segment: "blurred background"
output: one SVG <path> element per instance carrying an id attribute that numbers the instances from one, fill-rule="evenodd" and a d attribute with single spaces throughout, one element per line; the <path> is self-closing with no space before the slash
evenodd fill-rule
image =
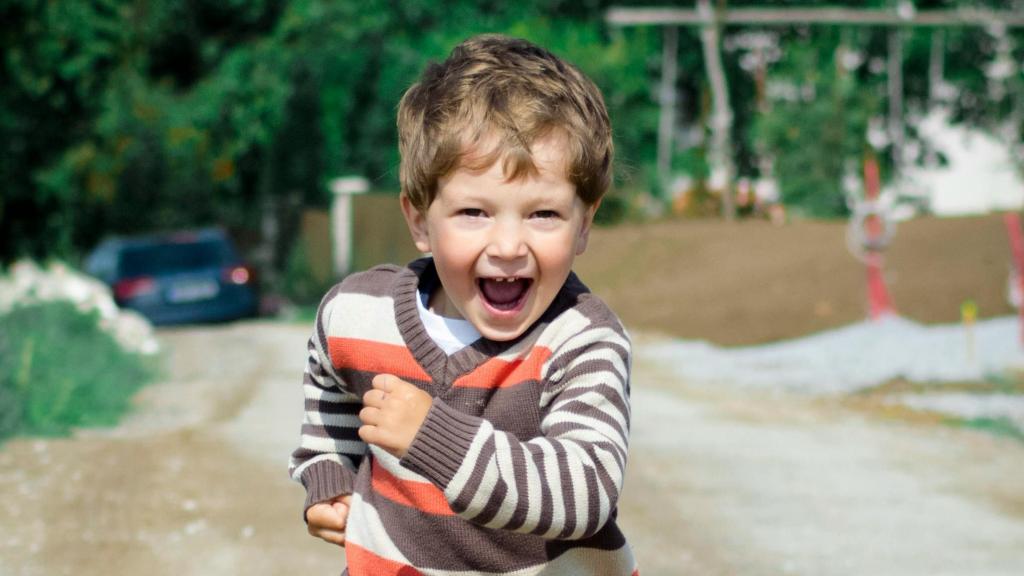
<path id="1" fill-rule="evenodd" d="M 305 341 L 319 297 L 344 275 L 384 262 L 404 263 L 417 256 L 398 209 L 397 102 L 425 66 L 474 33 L 495 32 L 526 38 L 576 64 L 601 87 L 614 125 L 616 178 L 576 272 L 621 316 L 636 340 L 633 458 L 621 513 L 646 574 L 1024 574 L 1024 435 L 1024 357 L 1019 313 L 1024 246 L 1018 216 L 1024 205 L 1024 4 L 1019 0 L 680 2 L 237 0 L 5 0 L 0 3 L 0 263 L 0 506 L 0 574 L 112 573 L 111 558 L 123 559 L 122 573 L 279 574 L 340 570 L 340 552 L 306 536 L 300 519 L 301 487 L 289 483 L 283 466 L 298 436 Z"/>

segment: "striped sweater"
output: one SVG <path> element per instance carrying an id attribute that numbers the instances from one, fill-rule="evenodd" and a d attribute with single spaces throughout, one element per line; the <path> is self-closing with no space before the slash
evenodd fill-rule
<path id="1" fill-rule="evenodd" d="M 307 489 L 306 507 L 342 494 L 353 493 L 346 537 L 347 572 L 353 576 L 489 574 L 631 576 L 637 573 L 632 553 L 616 523 L 616 503 L 623 485 L 629 425 L 630 341 L 614 314 L 572 274 L 544 315 L 522 336 L 506 343 L 482 339 L 448 357 L 430 338 L 420 320 L 416 303 L 418 285 L 438 282 L 432 260 L 422 258 L 405 268 L 383 266 L 348 277 L 325 296 L 318 313 L 304 379 L 305 413 L 300 445 L 292 455 L 289 473 Z M 427 391 L 434 399 L 428 416 L 402 460 L 361 441 L 357 434 L 362 395 L 370 389 L 373 376 L 390 373 Z"/>

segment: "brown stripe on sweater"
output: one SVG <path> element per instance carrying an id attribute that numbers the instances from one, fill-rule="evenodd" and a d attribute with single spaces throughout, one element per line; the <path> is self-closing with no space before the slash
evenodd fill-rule
<path id="1" fill-rule="evenodd" d="M 576 386 L 568 385 L 564 390 L 560 391 L 548 407 L 559 402 L 569 399 L 596 393 L 604 397 L 607 401 L 613 405 L 616 410 L 626 416 L 629 414 L 629 408 L 626 404 L 625 391 L 618 385 L 622 382 L 616 378 L 610 378 L 609 381 L 595 384 L 591 383 L 584 385 Z"/>
<path id="2" fill-rule="evenodd" d="M 588 452 L 594 454 L 594 459 L 597 464 L 603 466 L 596 456 L 597 450 L 602 449 L 612 457 L 616 462 L 620 470 L 625 470 L 626 464 L 626 458 L 625 447 L 608 441 L 603 441 L 599 442 L 591 442 Z M 605 472 L 611 474 L 611 470 Z"/>
<path id="3" fill-rule="evenodd" d="M 342 427 L 304 423 L 301 428 L 303 437 L 304 436 L 335 440 L 361 441 L 358 435 L 358 428 Z"/>
<path id="4" fill-rule="evenodd" d="M 572 414 L 594 420 L 605 424 L 617 432 L 619 436 L 616 440 L 621 440 L 624 445 L 627 442 L 628 430 L 623 428 L 623 424 L 606 412 L 583 401 L 573 400 L 561 406 L 560 411 L 568 412 Z M 552 428 L 560 424 L 569 425 L 579 428 L 590 428 L 590 426 L 585 425 L 574 422 L 566 422 L 552 425 Z M 550 435 L 560 436 L 560 434 L 555 434 L 549 430 Z"/>
<path id="5" fill-rule="evenodd" d="M 373 296 L 390 296 L 389 289 L 391 279 L 404 272 L 404 268 L 391 264 L 382 264 L 361 272 L 349 275 L 337 287 L 343 288 L 346 293 Z"/>
<path id="6" fill-rule="evenodd" d="M 361 399 L 363 395 L 372 388 L 372 379 L 381 372 L 372 372 L 346 368 L 338 369 L 338 375 L 346 382 L 347 386 L 348 392 L 356 397 Z M 405 377 L 399 376 L 401 379 L 416 386 L 421 389 L 433 395 L 437 392 L 437 388 L 431 380 L 424 380 L 416 378 Z"/>
<path id="7" fill-rule="evenodd" d="M 590 341 L 584 340 L 580 343 L 575 345 L 571 348 L 559 348 L 550 362 L 547 374 L 553 374 L 567 369 L 570 365 L 586 363 L 579 361 L 579 357 L 582 353 L 606 349 L 610 350 L 624 360 L 622 364 L 628 368 L 629 351 L 620 344 L 603 340 Z M 589 327 L 581 333 L 591 330 L 597 330 Z M 559 382 L 566 382 L 564 375 Z M 614 370 L 613 374 L 618 374 L 618 370 Z"/>
<path id="8" fill-rule="evenodd" d="M 457 517 L 425 515 L 411 508 L 399 505 L 382 498 L 371 496 L 366 500 L 375 509 L 385 526 L 401 526 L 403 537 L 393 541 L 403 555 L 418 569 L 441 569 L 456 572 L 503 572 L 526 568 L 546 561 L 545 541 L 536 536 L 501 530 L 494 530 L 468 523 L 464 519 Z M 443 534 L 458 534 L 458 541 L 444 541 L 448 546 L 439 545 L 437 536 Z"/>
<path id="9" fill-rule="evenodd" d="M 609 500 L 613 507 L 619 495 L 619 488 L 610 475 L 611 471 L 607 470 L 601 461 L 595 455 L 593 459 L 596 467 L 594 471 L 603 491 L 609 496 Z M 625 470 L 624 464 L 619 470 Z"/>
<path id="10" fill-rule="evenodd" d="M 606 374 L 610 382 L 621 385 L 623 381 L 623 377 L 628 375 L 628 365 L 624 359 L 622 362 L 621 368 L 616 366 L 612 361 L 604 358 L 595 358 L 582 361 L 578 361 L 567 367 L 561 378 L 561 383 L 571 382 L 576 379 L 586 375 L 595 374 Z M 626 369 L 627 373 L 624 376 L 619 374 L 621 369 Z M 592 346 L 587 352 L 591 352 L 595 350 Z M 606 347 L 611 349 L 611 346 Z"/>
<path id="11" fill-rule="evenodd" d="M 565 437 L 572 438 L 574 432 L 582 430 L 593 431 L 591 427 L 572 421 L 560 421 L 546 426 L 547 436 L 551 438 L 560 438 Z M 612 438 L 609 440 L 617 441 L 624 447 L 626 439 L 622 438 L 620 432 L 620 438 Z"/>
<path id="12" fill-rule="evenodd" d="M 599 521 L 601 521 L 600 514 L 601 504 L 599 496 L 598 482 L 597 475 L 593 468 L 585 465 L 583 469 L 585 481 L 586 489 L 589 495 L 588 502 L 588 508 L 587 523 L 583 533 L 588 536 L 595 534 L 600 527 Z M 609 496 L 615 495 L 616 491 L 610 491 Z"/>
<path id="13" fill-rule="evenodd" d="M 518 490 L 518 500 L 512 515 L 505 528 L 511 530 L 515 530 L 521 528 L 525 521 L 528 512 L 530 499 L 536 495 L 530 494 L 527 469 L 528 457 L 527 451 L 521 443 L 511 442 L 511 456 L 514 480 Z"/>
<path id="14" fill-rule="evenodd" d="M 565 523 L 563 528 L 557 537 L 560 538 L 567 538 L 576 530 L 576 504 L 574 496 L 578 488 L 571 474 L 568 462 L 568 452 L 556 442 L 557 453 L 558 471 L 561 481 L 561 487 L 563 495 L 563 504 L 565 511 Z"/>
<path id="15" fill-rule="evenodd" d="M 473 470 L 457 497 L 452 502 L 452 507 L 457 513 L 462 514 L 466 512 L 477 492 L 486 488 L 481 485 L 488 465 L 495 457 L 495 453 L 496 449 L 494 436 L 490 435 L 486 440 L 481 448 L 476 460 L 478 464 Z"/>
<path id="16" fill-rule="evenodd" d="M 328 400 L 307 398 L 304 402 L 305 408 L 308 412 L 316 412 L 329 415 L 342 414 L 356 415 L 361 409 L 363 405 L 359 402 L 335 402 Z"/>
<path id="17" fill-rule="evenodd" d="M 474 522 L 482 525 L 490 523 L 500 510 L 501 506 L 509 492 L 508 485 L 500 476 L 498 481 L 491 490 L 487 502 L 478 514 L 472 518 Z M 495 465 L 497 465 L 497 459 L 495 456 Z"/>
<path id="18" fill-rule="evenodd" d="M 547 533 L 551 526 L 553 519 L 553 510 L 554 504 L 550 486 L 547 480 L 547 472 L 545 462 L 545 452 L 539 445 L 527 444 L 527 449 L 534 464 L 537 469 L 540 476 L 541 492 L 541 512 L 538 524 L 532 531 L 535 534 L 543 534 Z"/>
<path id="19" fill-rule="evenodd" d="M 540 382 L 532 381 L 510 388 L 493 389 L 453 388 L 444 392 L 441 397 L 445 403 L 465 414 L 485 419 L 497 429 L 514 435 L 522 441 L 537 436 L 540 426 L 541 415 L 537 400 L 542 386 Z M 508 410 L 512 405 L 516 409 Z"/>
<path id="20" fill-rule="evenodd" d="M 549 540 L 546 545 L 546 554 L 552 560 L 575 548 L 589 548 L 608 551 L 621 549 L 626 544 L 626 540 L 618 526 L 614 521 L 609 521 L 595 535 L 579 540 Z"/>

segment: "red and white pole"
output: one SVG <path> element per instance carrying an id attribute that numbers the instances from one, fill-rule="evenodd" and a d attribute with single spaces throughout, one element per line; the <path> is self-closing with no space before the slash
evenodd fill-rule
<path id="1" fill-rule="evenodd" d="M 884 260 L 880 250 L 867 250 L 865 257 L 867 268 L 867 282 L 870 319 L 877 320 L 896 313 L 894 305 L 884 280 L 883 271 Z M 879 168 L 875 157 L 869 154 L 865 159 L 864 166 L 865 196 L 869 203 L 877 202 L 879 196 L 880 186 Z M 877 217 L 868 217 L 865 223 L 869 245 L 875 245 L 883 233 L 882 224 Z"/>

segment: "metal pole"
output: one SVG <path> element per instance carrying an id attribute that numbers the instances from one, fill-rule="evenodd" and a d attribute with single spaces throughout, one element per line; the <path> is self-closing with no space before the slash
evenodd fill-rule
<path id="1" fill-rule="evenodd" d="M 658 135 L 657 166 L 660 183 L 663 192 L 670 193 L 671 163 L 674 150 L 675 132 L 675 114 L 677 99 L 676 81 L 677 75 L 678 29 L 673 26 L 666 26 L 663 30 L 663 46 L 661 83 L 659 92 L 660 110 Z"/>
<path id="2" fill-rule="evenodd" d="M 796 24 L 813 24 L 847 26 L 942 27 L 986 27 L 998 25 L 1010 28 L 1024 26 L 1024 12 L 963 8 L 940 10 L 914 10 L 910 15 L 893 9 L 877 9 L 793 7 L 769 8 L 734 7 L 725 10 L 722 16 L 722 25 L 788 26 Z M 613 25 L 630 26 L 684 25 L 701 26 L 708 24 L 711 18 L 698 7 L 696 10 L 676 8 L 610 7 L 606 13 L 606 21 Z"/>
<path id="3" fill-rule="evenodd" d="M 896 178 L 899 175 L 903 160 L 902 154 L 904 139 L 903 114 L 903 79 L 902 75 L 903 55 L 903 34 L 901 29 L 895 29 L 889 33 L 888 89 L 889 103 L 889 131 L 891 142 L 891 155 Z"/>
<path id="4" fill-rule="evenodd" d="M 735 220 L 735 209 L 732 196 L 734 170 L 730 132 L 733 118 L 729 102 L 727 81 L 720 51 L 720 33 L 721 27 L 717 18 L 711 18 L 701 31 L 704 58 L 713 99 L 713 108 L 711 122 L 712 140 L 711 169 L 717 168 L 722 171 L 723 179 L 721 194 L 723 218 L 728 221 Z M 709 0 L 698 0 L 698 7 L 701 13 L 713 14 Z"/>

